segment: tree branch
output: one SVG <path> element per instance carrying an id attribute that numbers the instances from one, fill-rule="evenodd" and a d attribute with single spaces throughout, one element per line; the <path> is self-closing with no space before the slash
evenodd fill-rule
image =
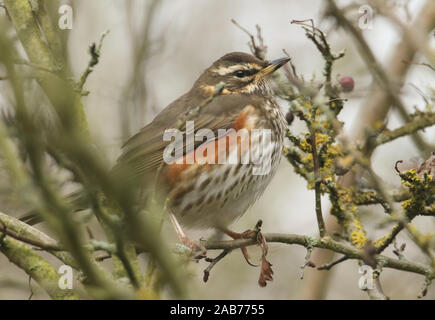
<path id="1" fill-rule="evenodd" d="M 315 238 L 301 235 L 291 234 L 268 233 L 263 235 L 265 239 L 268 243 L 273 243 L 296 244 L 307 248 L 310 247 L 328 249 L 334 252 L 344 254 L 348 259 L 365 260 L 365 255 L 364 251 L 356 248 L 336 241 L 328 237 L 320 238 Z M 382 255 L 375 256 L 376 261 L 386 268 L 390 268 L 414 273 L 423 275 L 433 279 L 435 278 L 435 269 L 421 264 L 392 258 Z M 207 250 L 231 250 L 252 245 L 257 244 L 256 239 L 238 239 L 236 240 L 212 241 L 205 241 L 201 242 Z"/>
<path id="2" fill-rule="evenodd" d="M 49 47 L 42 37 L 44 37 L 38 24 L 29 1 L 25 0 L 5 0 L 4 3 L 22 45 L 32 64 L 51 70 L 58 70 L 57 63 Z M 55 76 L 49 72 L 42 72 L 37 74 L 37 79 L 47 96 L 60 116 L 67 117 L 77 124 L 83 134 L 87 135 L 89 132 L 88 124 L 83 105 L 77 95 L 70 91 L 68 96 L 65 91 L 64 94 L 59 94 L 59 81 L 59 77 Z M 65 110 L 64 106 L 66 97 L 70 98 L 73 102 L 71 110 Z M 68 75 L 58 73 L 62 78 L 66 79 Z"/>
<path id="3" fill-rule="evenodd" d="M 311 145 L 313 158 L 313 162 L 315 191 L 315 207 L 316 215 L 319 231 L 320 237 L 324 237 L 326 233 L 325 224 L 323 219 L 321 203 L 321 185 L 320 172 L 318 155 L 317 150 L 316 137 L 316 133 L 312 131 L 311 138 Z"/>
<path id="4" fill-rule="evenodd" d="M 397 108 L 401 116 L 406 123 L 410 122 L 410 118 L 402 101 L 399 95 L 397 95 L 396 90 L 390 79 L 398 72 L 386 72 L 378 62 L 373 52 L 365 40 L 361 32 L 346 18 L 341 10 L 337 6 L 334 0 L 328 0 L 328 7 L 327 14 L 334 17 L 339 25 L 348 31 L 352 36 L 360 50 L 362 56 L 369 70 L 372 74 L 375 81 L 384 89 L 382 98 L 388 105 L 389 102 Z M 422 17 L 417 17 L 415 24 L 412 28 L 429 32 L 435 25 L 435 19 L 432 18 L 435 14 L 435 4 L 431 1 L 427 1 L 425 6 L 422 10 Z M 412 60 L 417 48 L 410 48 L 406 42 L 402 51 L 396 51 L 396 54 L 405 54 L 407 59 L 392 59 L 397 63 L 402 64 L 402 60 Z M 412 137 L 415 143 L 424 154 L 427 150 L 427 145 L 416 132 Z M 385 108 L 385 112 L 389 109 L 389 105 Z M 368 112 L 367 107 L 364 112 Z"/>
<path id="5" fill-rule="evenodd" d="M 0 243 L 0 252 L 7 256 L 9 260 L 23 270 L 41 286 L 49 295 L 52 299 L 80 299 L 72 290 L 63 290 L 59 288 L 58 284 L 60 276 L 50 264 L 42 258 L 29 246 L 6 235 Z"/>
<path id="6" fill-rule="evenodd" d="M 409 135 L 425 128 L 435 125 L 435 113 L 431 112 L 423 112 L 415 115 L 413 119 L 401 127 L 394 130 L 390 130 L 386 129 L 377 136 L 374 143 L 376 147 L 377 146 L 387 143 L 396 139 L 402 137 Z"/>

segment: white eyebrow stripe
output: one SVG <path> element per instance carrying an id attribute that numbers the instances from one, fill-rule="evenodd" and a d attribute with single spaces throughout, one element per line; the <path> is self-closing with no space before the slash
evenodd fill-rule
<path id="1" fill-rule="evenodd" d="M 235 72 L 237 70 L 247 70 L 251 69 L 260 70 L 260 66 L 259 66 L 256 64 L 249 63 L 247 64 L 242 64 L 234 65 L 227 67 L 221 67 L 212 69 L 211 71 L 217 73 L 222 76 L 225 75 Z"/>

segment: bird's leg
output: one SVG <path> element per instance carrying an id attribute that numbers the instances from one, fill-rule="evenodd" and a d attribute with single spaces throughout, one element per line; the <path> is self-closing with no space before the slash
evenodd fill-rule
<path id="1" fill-rule="evenodd" d="M 200 251 L 199 255 L 195 256 L 196 259 L 200 259 L 206 256 L 206 252 L 207 252 L 204 246 L 199 243 L 188 238 L 183 231 L 181 226 L 173 213 L 170 213 L 170 219 L 176 232 L 180 242 L 191 249 L 193 254 L 194 252 Z"/>

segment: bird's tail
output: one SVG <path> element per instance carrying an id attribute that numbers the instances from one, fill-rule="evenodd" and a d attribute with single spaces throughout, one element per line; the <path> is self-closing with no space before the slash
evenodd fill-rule
<path id="1" fill-rule="evenodd" d="M 89 205 L 83 193 L 84 192 L 80 190 L 69 194 L 66 196 L 66 200 L 68 203 L 73 209 L 75 211 L 83 210 L 89 207 Z M 25 223 L 30 225 L 34 225 L 43 222 L 43 219 L 37 210 L 31 210 L 19 218 L 19 220 Z"/>

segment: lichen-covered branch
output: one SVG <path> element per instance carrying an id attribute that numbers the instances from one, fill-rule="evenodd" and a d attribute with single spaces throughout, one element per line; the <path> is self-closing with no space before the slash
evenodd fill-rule
<path id="1" fill-rule="evenodd" d="M 75 292 L 69 289 L 63 290 L 59 288 L 59 282 L 60 274 L 45 260 L 36 253 L 30 246 L 23 243 L 8 236 L 1 236 L 0 247 L 0 252 L 7 256 L 9 260 L 23 270 L 39 284 L 48 294 L 52 299 L 80 299 Z"/>
<path id="2" fill-rule="evenodd" d="M 410 121 L 404 125 L 396 129 L 392 130 L 385 129 L 376 137 L 375 142 L 375 147 L 389 142 L 401 137 L 407 136 L 413 133 L 428 127 L 435 125 L 435 112 L 420 112 L 411 117 Z"/>
<path id="3" fill-rule="evenodd" d="M 5 6 L 14 26 L 21 43 L 31 63 L 44 67 L 50 70 L 59 70 L 58 65 L 48 45 L 44 40 L 44 36 L 41 32 L 34 15 L 30 2 L 26 0 L 4 0 Z M 77 94 L 70 92 L 73 103 L 70 109 L 64 110 L 62 102 L 66 92 L 60 95 L 58 83 L 60 78 L 48 72 L 39 72 L 37 78 L 39 83 L 59 114 L 67 115 L 77 124 L 83 134 L 88 134 L 88 124 L 83 105 L 80 100 Z M 68 76 L 60 71 L 59 75 L 66 80 Z M 41 21 L 45 22 L 45 18 Z"/>
<path id="4" fill-rule="evenodd" d="M 293 244 L 305 247 L 310 247 L 326 249 L 330 250 L 334 252 L 343 254 L 349 259 L 364 260 L 366 257 L 363 250 L 344 244 L 334 240 L 329 237 L 319 238 L 315 238 L 308 236 L 289 234 L 267 233 L 263 234 L 263 236 L 268 243 L 282 243 L 291 245 Z M 420 274 L 428 277 L 431 279 L 435 279 L 435 270 L 431 266 L 427 266 L 404 260 L 395 259 L 382 255 L 377 255 L 375 258 L 377 262 L 381 263 L 383 267 L 395 269 Z M 239 239 L 237 240 L 211 241 L 203 241 L 202 243 L 207 250 L 231 250 L 243 247 L 257 244 L 256 239 Z"/>
<path id="5" fill-rule="evenodd" d="M 108 33 L 108 31 L 107 31 L 102 34 L 102 35 L 100 39 L 99 44 L 93 43 L 89 48 L 89 53 L 91 57 L 91 58 L 86 69 L 85 70 L 82 74 L 77 84 L 76 85 L 76 91 L 77 91 L 79 95 L 87 95 L 90 93 L 87 91 L 83 91 L 85 83 L 86 83 L 87 79 L 89 76 L 93 71 L 95 66 L 98 64 L 101 52 L 102 45 L 104 39 Z"/>
<path id="6" fill-rule="evenodd" d="M 377 60 L 372 50 L 365 40 L 361 32 L 349 21 L 338 7 L 334 0 L 328 0 L 328 6 L 327 15 L 333 16 L 338 24 L 350 33 L 360 50 L 359 50 L 368 68 L 377 84 L 383 88 L 384 99 L 390 104 L 397 108 L 402 118 L 405 122 L 409 122 L 410 118 L 402 101 L 391 81 L 392 74 L 384 70 Z M 422 11 L 423 18 L 417 18 L 415 25 L 411 28 L 428 32 L 435 27 L 435 23 L 433 17 L 435 14 L 435 4 L 431 1 L 427 1 Z M 427 145 L 418 133 L 415 133 L 410 136 L 422 152 L 423 155 L 427 155 Z M 403 59 L 395 63 L 402 63 L 403 60 L 412 60 L 417 48 L 409 48 L 406 42 L 406 47 L 408 59 Z"/>

